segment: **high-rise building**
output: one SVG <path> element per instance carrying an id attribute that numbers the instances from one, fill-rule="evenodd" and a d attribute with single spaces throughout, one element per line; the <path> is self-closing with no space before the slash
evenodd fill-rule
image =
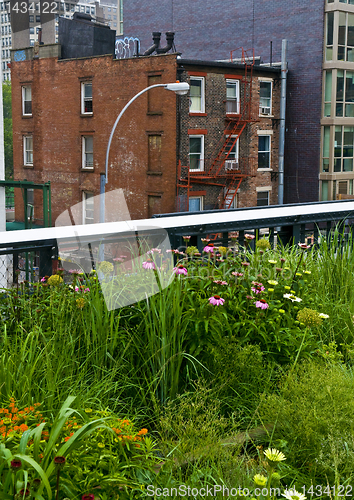
<path id="1" fill-rule="evenodd" d="M 354 175 L 352 162 L 343 160 L 351 152 L 343 146 L 349 141 L 353 152 L 354 135 L 345 129 L 340 132 L 339 128 L 335 139 L 335 124 L 328 124 L 332 120 L 343 120 L 337 127 L 354 127 L 354 117 L 345 116 L 345 112 L 349 113 L 348 101 L 343 101 L 343 117 L 336 115 L 334 103 L 336 85 L 350 84 L 351 73 L 346 74 L 354 65 L 351 61 L 351 50 L 354 10 L 353 0 L 298 0 L 294 2 L 287 0 L 197 0 L 188 3 L 183 0 L 164 0 L 162 9 L 160 0 L 131 0 L 124 4 L 124 37 L 135 37 L 140 39 L 141 52 L 151 45 L 151 32 L 175 31 L 175 44 L 177 51 L 182 52 L 182 58 L 216 60 L 230 60 L 232 50 L 242 47 L 255 50 L 255 55 L 260 57 L 260 63 L 268 64 L 281 61 L 282 39 L 288 39 L 288 59 L 287 103 L 285 145 L 285 181 L 284 198 L 287 203 L 319 200 L 319 172 L 322 167 L 321 122 L 326 134 L 324 154 L 332 157 L 328 164 L 329 171 L 321 173 L 320 178 L 329 182 L 322 190 L 322 199 L 331 198 L 338 193 L 339 186 L 329 179 L 335 154 L 339 155 L 339 149 L 334 150 L 336 144 L 341 144 L 341 171 L 332 174 L 341 177 L 340 189 L 344 191 L 344 182 L 347 182 L 347 192 L 351 190 L 351 179 Z M 333 81 L 332 87 L 327 87 L 327 97 L 331 97 L 331 117 L 324 117 L 322 105 L 322 74 L 325 67 L 327 71 L 333 70 L 331 76 L 327 75 L 327 81 Z M 323 63 L 325 12 L 330 36 L 328 40 L 333 46 L 331 58 Z M 333 65 L 340 67 L 343 73 L 338 74 Z M 278 120 L 280 116 L 274 116 L 274 121 Z M 339 170 L 339 160 L 335 168 Z"/>

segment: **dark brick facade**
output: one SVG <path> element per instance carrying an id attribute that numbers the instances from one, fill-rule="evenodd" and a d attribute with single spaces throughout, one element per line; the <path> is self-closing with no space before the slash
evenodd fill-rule
<path id="1" fill-rule="evenodd" d="M 272 80 L 273 84 L 272 101 L 272 117 L 279 117 L 280 93 L 279 79 L 280 70 L 254 67 L 252 78 L 252 116 L 253 120 L 248 123 L 239 138 L 239 159 L 240 169 L 242 173 L 254 174 L 243 179 L 237 193 L 237 208 L 257 206 L 257 189 L 269 188 L 269 204 L 277 204 L 278 188 L 277 176 L 271 174 L 278 171 L 278 146 L 279 142 L 278 121 L 269 117 L 259 116 L 259 78 Z M 229 64 L 200 62 L 196 65 L 193 61 L 182 60 L 178 63 L 181 70 L 178 71 L 179 78 L 184 81 L 190 82 L 190 77 L 202 75 L 205 80 L 205 113 L 201 114 L 190 113 L 185 101 L 181 111 L 181 118 L 180 158 L 182 165 L 189 165 L 189 135 L 204 135 L 204 169 L 207 170 L 225 142 L 225 130 L 231 116 L 226 114 L 226 79 L 234 79 L 240 81 L 240 92 L 241 110 L 246 86 L 242 81 L 245 76 L 245 69 Z M 220 208 L 220 204 L 223 197 L 223 189 L 218 186 L 211 186 L 204 183 L 197 184 L 193 183 L 189 195 L 194 196 L 203 195 L 204 201 L 204 209 L 211 209 Z M 258 137 L 259 131 L 263 131 L 271 136 L 270 170 L 258 170 Z M 221 182 L 215 178 L 212 182 Z M 185 192 L 182 188 L 181 193 Z"/>
<path id="2" fill-rule="evenodd" d="M 289 67 L 287 93 L 287 112 L 285 154 L 285 201 L 290 203 L 318 200 L 318 178 L 320 154 L 320 130 L 322 78 L 321 73 L 323 46 L 324 0 L 299 0 L 292 2 L 285 0 L 225 0 L 217 2 L 210 0 L 195 0 L 188 2 L 181 0 L 151 0 L 144 2 L 137 0 L 131 0 L 124 4 L 124 35 L 139 37 L 143 51 L 151 45 L 151 31 L 175 31 L 175 47 L 182 53 L 182 57 L 206 60 L 229 60 L 231 50 L 241 46 L 247 49 L 254 48 L 256 56 L 260 56 L 265 63 L 270 61 L 270 41 L 273 48 L 273 61 L 281 61 L 281 39 L 288 39 L 288 59 Z"/>

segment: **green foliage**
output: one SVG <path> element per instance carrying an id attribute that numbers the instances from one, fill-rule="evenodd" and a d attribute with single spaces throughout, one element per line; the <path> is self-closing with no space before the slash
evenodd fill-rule
<path id="1" fill-rule="evenodd" d="M 354 426 L 352 417 L 354 409 L 354 402 L 352 396 L 354 388 L 354 379 L 352 371 L 343 366 L 328 362 L 311 361 L 300 364 L 284 378 L 280 388 L 279 394 L 272 394 L 264 395 L 259 409 L 259 414 L 263 422 L 274 425 L 273 440 L 280 440 L 287 443 L 285 450 L 287 456 L 292 465 L 300 469 L 314 480 L 327 482 L 331 484 L 343 484 L 352 473 L 354 465 L 354 443 L 353 438 Z"/>

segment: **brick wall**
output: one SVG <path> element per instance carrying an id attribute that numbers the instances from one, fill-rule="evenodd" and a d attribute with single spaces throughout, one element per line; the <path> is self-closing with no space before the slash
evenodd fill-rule
<path id="1" fill-rule="evenodd" d="M 257 206 L 257 190 L 270 187 L 270 193 L 269 204 L 277 204 L 278 185 L 277 177 L 272 178 L 272 172 L 278 172 L 278 153 L 279 133 L 278 128 L 279 120 L 259 116 L 259 77 L 273 80 L 272 105 L 273 118 L 279 116 L 280 95 L 279 72 L 254 69 L 252 81 L 252 115 L 254 120 L 248 123 L 239 138 L 239 163 L 241 172 L 254 174 L 243 179 L 237 192 L 237 207 Z M 244 70 L 230 68 L 230 64 L 223 67 L 197 66 L 182 60 L 181 64 L 184 71 L 179 73 L 179 79 L 190 82 L 190 77 L 199 75 L 205 79 L 205 114 L 194 114 L 189 112 L 189 103 L 185 101 L 180 113 L 180 127 L 181 131 L 180 146 L 180 158 L 182 165 L 189 166 L 189 135 L 204 135 L 204 168 L 206 172 L 225 141 L 225 130 L 228 123 L 226 111 L 226 78 L 240 80 L 241 104 L 242 105 L 245 87 L 240 78 L 244 77 Z M 191 184 L 190 196 L 204 196 L 204 209 L 213 209 L 218 208 L 223 197 L 223 188 L 218 186 L 212 186 L 202 182 Z M 258 170 L 258 130 L 268 131 L 271 136 L 271 170 L 266 171 Z M 225 179 L 214 179 L 213 182 L 225 182 Z M 186 189 L 180 189 L 180 194 L 186 194 Z"/>
<path id="2" fill-rule="evenodd" d="M 105 56 L 68 60 L 58 60 L 54 58 L 43 58 L 20 62 L 12 62 L 13 140 L 14 146 L 14 171 L 16 180 L 25 179 L 40 183 L 51 181 L 53 223 L 64 210 L 81 201 L 83 191 L 99 194 L 100 184 L 100 173 L 105 171 L 105 158 L 108 139 L 115 120 L 124 105 L 137 93 L 149 85 L 152 76 L 160 78 L 162 83 L 174 82 L 176 78 L 176 55 L 168 55 L 114 61 L 111 56 Z M 135 101 L 123 116 L 116 130 L 110 150 L 107 191 L 117 188 L 123 188 L 132 219 L 146 218 L 157 212 L 171 212 L 175 210 L 176 178 L 176 97 L 174 93 L 157 88 L 150 100 L 150 106 L 161 105 L 161 110 L 155 113 L 148 110 L 148 97 L 146 93 Z M 92 81 L 93 107 L 93 116 L 81 116 L 81 81 Z M 92 171 L 82 169 L 82 136 L 93 136 L 93 157 L 94 167 Z M 154 171 L 149 170 L 149 139 L 150 135 L 159 135 L 161 139 L 158 165 Z M 32 117 L 22 117 L 21 88 L 23 84 L 32 85 Z M 24 167 L 23 154 L 23 135 L 33 135 L 33 167 Z M 16 220 L 23 220 L 23 209 L 21 205 L 21 192 L 16 194 Z M 35 219 L 42 219 L 41 195 L 35 195 Z"/>
<path id="3" fill-rule="evenodd" d="M 256 56 L 260 56 L 264 62 L 269 62 L 271 40 L 273 49 L 273 61 L 281 61 L 281 39 L 288 39 L 288 54 L 289 70 L 287 92 L 287 113 L 285 155 L 285 202 L 314 201 L 318 199 L 318 179 L 320 152 L 321 78 L 324 14 L 324 0 L 299 0 L 292 2 L 285 0 L 225 0 L 218 2 L 211 0 L 195 0 L 188 2 L 181 0 L 152 0 L 145 2 L 130 0 L 124 7 L 124 35 L 139 37 L 142 51 L 152 44 L 151 31 L 174 31 L 176 49 L 181 52 L 183 58 L 210 60 L 221 60 L 230 58 L 230 51 L 242 46 L 246 49 L 254 48 Z"/>

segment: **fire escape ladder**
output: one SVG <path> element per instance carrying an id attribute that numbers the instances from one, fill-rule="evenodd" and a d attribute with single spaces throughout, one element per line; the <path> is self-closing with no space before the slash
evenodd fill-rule
<path id="1" fill-rule="evenodd" d="M 244 129 L 246 125 L 246 122 L 239 119 L 234 123 L 232 129 L 231 127 L 226 130 L 226 136 L 223 144 L 220 150 L 210 166 L 208 172 L 208 176 L 218 176 L 225 164 L 226 160 L 228 160 L 230 153 L 232 149 L 238 140 Z"/>

